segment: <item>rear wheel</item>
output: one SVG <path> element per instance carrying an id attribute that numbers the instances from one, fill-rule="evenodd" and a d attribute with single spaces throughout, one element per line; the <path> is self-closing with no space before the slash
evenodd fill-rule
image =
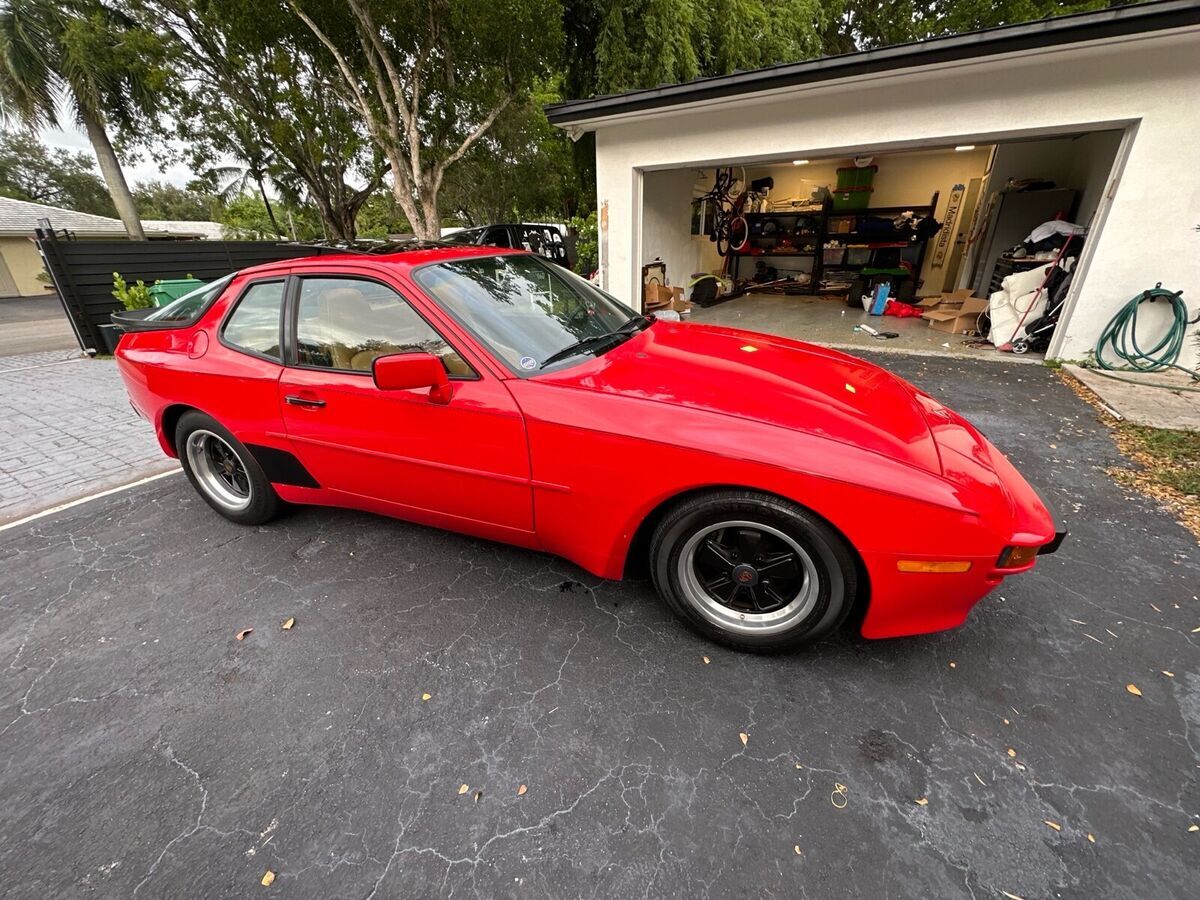
<path id="1" fill-rule="evenodd" d="M 744 491 L 720 491 L 685 500 L 667 514 L 654 533 L 651 544 L 652 573 L 656 587 L 672 611 L 695 630 L 715 641 L 740 649 L 765 651 L 790 649 L 821 638 L 836 628 L 850 611 L 857 586 L 855 562 L 845 540 L 828 525 L 804 508 L 774 496 Z"/>
<path id="2" fill-rule="evenodd" d="M 182 416 L 176 428 L 175 439 L 179 457 L 189 481 L 206 502 L 224 517 L 239 524 L 254 525 L 264 523 L 277 515 L 283 504 L 260 467 L 242 443 L 211 417 L 193 410 Z"/>

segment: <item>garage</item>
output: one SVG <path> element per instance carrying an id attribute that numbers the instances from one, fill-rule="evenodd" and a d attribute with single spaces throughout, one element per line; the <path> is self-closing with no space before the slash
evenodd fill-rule
<path id="1" fill-rule="evenodd" d="M 836 346 L 867 346 L 988 358 L 1087 359 L 1106 324 L 1131 298 L 1160 282 L 1173 291 L 1190 287 L 1200 200 L 1196 179 L 1184 175 L 1185 135 L 1200 133 L 1200 60 L 1194 52 L 1200 12 L 1193 3 L 1169 2 L 1113 9 L 558 105 L 547 109 L 550 119 L 576 138 L 593 131 L 596 143 L 601 285 L 635 307 Z M 1136 337 L 1151 344 L 1170 326 L 1169 304 L 1142 304 Z M 1196 342 L 1187 341 L 1180 362 L 1195 366 Z"/>

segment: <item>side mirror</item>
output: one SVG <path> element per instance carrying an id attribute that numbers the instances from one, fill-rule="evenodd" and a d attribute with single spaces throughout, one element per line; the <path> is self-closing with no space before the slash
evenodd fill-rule
<path id="1" fill-rule="evenodd" d="M 375 385 L 381 390 L 405 390 L 427 387 L 431 388 L 429 396 L 430 402 L 441 404 L 450 403 L 452 391 L 446 372 L 440 360 L 432 354 L 421 352 L 414 352 L 382 356 L 375 359 L 372 366 L 372 372 Z"/>

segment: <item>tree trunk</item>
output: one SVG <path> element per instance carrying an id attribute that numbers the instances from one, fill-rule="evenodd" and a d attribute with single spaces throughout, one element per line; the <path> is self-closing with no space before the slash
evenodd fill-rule
<path id="1" fill-rule="evenodd" d="M 267 215 L 277 236 L 281 237 L 285 237 L 286 235 L 276 218 L 272 205 L 265 190 L 264 181 L 261 177 L 256 175 L 256 182 L 260 192 L 261 199 L 263 200 Z"/>
<path id="2" fill-rule="evenodd" d="M 84 109 L 81 114 L 86 131 L 91 142 L 102 174 L 119 216 L 130 240 L 145 241 L 146 237 L 133 199 L 114 149 L 103 125 L 92 111 Z"/>

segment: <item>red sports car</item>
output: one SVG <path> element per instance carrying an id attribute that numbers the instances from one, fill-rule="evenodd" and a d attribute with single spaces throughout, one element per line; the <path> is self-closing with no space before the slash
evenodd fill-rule
<path id="1" fill-rule="evenodd" d="M 214 510 L 238 524 L 263 524 L 289 503 L 351 507 L 561 555 L 596 575 L 615 580 L 644 563 L 665 602 L 683 622 L 710 638 L 742 649 L 784 649 L 827 635 L 855 612 L 863 635 L 873 638 L 923 633 L 960 625 L 979 598 L 1062 541 L 1043 503 L 1003 455 L 966 421 L 916 388 L 878 367 L 836 351 L 757 333 L 652 319 L 632 312 L 591 284 L 532 254 L 471 247 L 428 247 L 383 255 L 350 253 L 279 262 L 239 271 L 126 326 L 116 356 L 135 409 L 154 424 L 164 452 L 180 459 L 189 481 Z"/>

